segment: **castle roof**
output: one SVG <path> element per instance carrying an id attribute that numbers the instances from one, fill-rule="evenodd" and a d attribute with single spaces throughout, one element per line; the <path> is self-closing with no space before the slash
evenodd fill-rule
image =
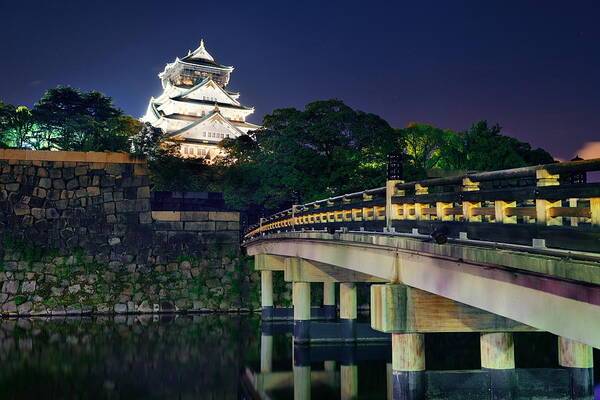
<path id="1" fill-rule="evenodd" d="M 203 39 L 201 40 L 200 45 L 196 50 L 187 52 L 189 54 L 178 60 L 185 63 L 190 64 L 209 67 L 231 71 L 235 68 L 229 66 L 218 64 L 210 54 L 205 48 Z"/>
<path id="2" fill-rule="evenodd" d="M 201 104 L 212 105 L 217 104 L 219 107 L 243 110 L 252 110 L 254 109 L 240 105 L 225 103 L 208 100 L 204 100 L 184 98 L 180 96 L 176 96 L 171 99 L 175 101 L 190 103 L 195 104 Z"/>
<path id="3" fill-rule="evenodd" d="M 172 137 L 179 135 L 200 124 L 212 118 L 216 118 L 220 120 L 224 123 L 230 126 L 241 135 L 243 134 L 232 122 L 222 116 L 220 112 L 216 106 L 215 110 L 209 113 L 205 116 L 192 122 L 184 127 L 178 130 L 168 133 L 163 137 L 167 138 Z M 163 116 L 166 118 L 171 118 L 174 114 L 167 116 Z M 179 119 L 180 114 L 178 117 L 172 119 Z"/>

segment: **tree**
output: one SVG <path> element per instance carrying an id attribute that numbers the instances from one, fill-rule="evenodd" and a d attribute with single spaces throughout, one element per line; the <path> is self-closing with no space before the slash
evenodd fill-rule
<path id="1" fill-rule="evenodd" d="M 274 110 L 271 114 L 264 117 L 263 129 L 254 132 L 249 136 L 225 140 L 220 144 L 230 155 L 222 162 L 227 168 L 224 188 L 226 199 L 232 204 L 240 208 L 274 209 L 352 191 L 385 184 L 386 155 L 397 148 L 398 135 L 384 120 L 377 116 L 352 109 L 338 99 L 310 102 L 303 111 L 291 108 Z"/>
<path id="2" fill-rule="evenodd" d="M 412 122 L 404 128 L 398 130 L 401 140 L 399 144 L 403 145 L 406 154 L 405 167 L 405 173 L 409 179 L 422 179 L 426 177 L 425 173 L 427 169 L 436 168 L 449 168 L 448 162 L 443 156 L 447 152 L 447 148 L 456 144 L 456 134 L 449 130 L 443 130 L 432 125 Z"/>
<path id="3" fill-rule="evenodd" d="M 20 148 L 25 147 L 33 132 L 35 121 L 31 111 L 26 106 L 20 106 L 9 112 L 6 125 L 6 136 L 8 140 L 8 143 L 15 147 Z"/>
<path id="4" fill-rule="evenodd" d="M 59 87 L 47 90 L 41 100 L 34 107 L 34 114 L 39 125 L 35 139 L 38 148 L 57 148 L 61 150 L 86 151 L 129 151 L 129 138 L 140 131 L 142 125 L 131 117 L 124 116 L 122 111 L 114 106 L 112 98 L 96 91 L 82 92 L 71 87 Z"/>
<path id="5" fill-rule="evenodd" d="M 14 112 L 15 108 L 13 105 L 0 101 L 0 148 L 8 147 L 8 135 L 9 121 L 11 117 Z"/>
<path id="6" fill-rule="evenodd" d="M 461 144 L 460 148 L 454 148 L 445 154 L 451 161 L 456 169 L 462 169 L 482 171 L 504 169 L 530 165 L 552 163 L 555 159 L 548 153 L 540 148 L 533 150 L 529 144 L 501 134 L 501 128 L 498 124 L 491 126 L 483 119 L 474 124 L 466 131 L 460 134 Z"/>
<path id="7" fill-rule="evenodd" d="M 163 129 L 157 128 L 146 122 L 142 126 L 138 133 L 132 136 L 130 140 L 131 142 L 131 152 L 134 154 L 146 156 L 149 160 L 153 160 L 161 155 L 161 139 L 163 135 Z"/>

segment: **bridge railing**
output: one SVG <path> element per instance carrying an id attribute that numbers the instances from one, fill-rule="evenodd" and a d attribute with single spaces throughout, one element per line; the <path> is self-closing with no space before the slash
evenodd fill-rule
<path id="1" fill-rule="evenodd" d="M 441 232 L 451 238 L 554 248 L 600 253 L 600 183 L 586 183 L 586 172 L 600 170 L 600 159 L 594 159 L 477 173 L 412 182 L 391 180 L 383 187 L 344 195 L 295 206 L 263 219 L 245 234 L 246 240 L 268 232 L 308 230 L 337 230 L 424 234 L 429 235 Z"/>

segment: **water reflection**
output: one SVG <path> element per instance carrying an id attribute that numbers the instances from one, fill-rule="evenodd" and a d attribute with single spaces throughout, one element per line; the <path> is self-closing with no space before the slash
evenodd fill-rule
<path id="1" fill-rule="evenodd" d="M 556 338 L 550 334 L 528 333 L 515 336 L 517 369 L 503 372 L 480 370 L 478 334 L 432 334 L 425 337 L 427 371 L 393 375 L 390 343 L 294 345 L 289 327 L 262 325 L 257 315 L 224 315 L 150 316 L 0 320 L 0 399 L 272 399 L 406 399 L 411 398 L 446 399 L 489 399 L 493 398 L 528 399 L 548 399 L 591 398 L 591 370 L 558 368 L 556 361 Z"/>
<path id="2" fill-rule="evenodd" d="M 428 363 L 435 368 L 452 366 L 465 369 L 451 369 L 393 373 L 391 361 L 391 347 L 389 343 L 365 344 L 293 345 L 289 334 L 286 341 L 293 349 L 289 363 L 280 369 L 274 368 L 274 345 L 279 339 L 271 332 L 283 330 L 263 326 L 261 339 L 261 356 L 260 371 L 247 367 L 242 377 L 257 398 L 277 400 L 282 399 L 306 400 L 323 398 L 348 400 L 357 399 L 593 399 L 593 370 L 580 368 L 559 368 L 556 362 L 556 351 L 549 347 L 556 344 L 556 337 L 543 333 L 519 333 L 518 346 L 528 346 L 530 352 L 523 358 L 524 350 L 519 351 L 521 359 L 515 370 L 489 370 L 479 368 L 478 334 L 439 334 L 427 335 L 427 339 L 434 354 L 428 354 Z M 445 355 L 435 350 L 445 349 Z"/>
<path id="3" fill-rule="evenodd" d="M 108 317 L 67 319 L 36 319 L 0 320 L 0 399 L 237 399 L 239 391 L 237 384 L 241 368 L 249 359 L 258 360 L 259 341 L 256 333 L 259 328 L 257 317 L 225 315 L 170 316 L 164 315 L 121 318 Z"/>

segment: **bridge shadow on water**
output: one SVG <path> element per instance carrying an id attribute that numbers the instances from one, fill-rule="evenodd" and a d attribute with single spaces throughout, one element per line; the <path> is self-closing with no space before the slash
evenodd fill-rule
<path id="1" fill-rule="evenodd" d="M 323 343 L 316 345 L 295 345 L 285 321 L 275 330 L 272 322 L 261 322 L 257 315 L 217 314 L 182 315 L 153 315 L 62 318 L 25 318 L 0 320 L 0 399 L 220 399 L 390 399 L 411 398 L 405 393 L 392 393 L 391 343 L 385 341 L 361 344 Z M 516 368 L 513 373 L 498 376 L 480 368 L 479 337 L 477 333 L 425 334 L 427 371 L 409 378 L 422 381 L 421 393 L 412 393 L 413 398 L 448 399 L 489 399 L 493 398 L 548 399 L 593 398 L 592 394 L 573 396 L 572 376 L 557 364 L 556 336 L 536 332 L 532 333 L 515 333 Z"/>

